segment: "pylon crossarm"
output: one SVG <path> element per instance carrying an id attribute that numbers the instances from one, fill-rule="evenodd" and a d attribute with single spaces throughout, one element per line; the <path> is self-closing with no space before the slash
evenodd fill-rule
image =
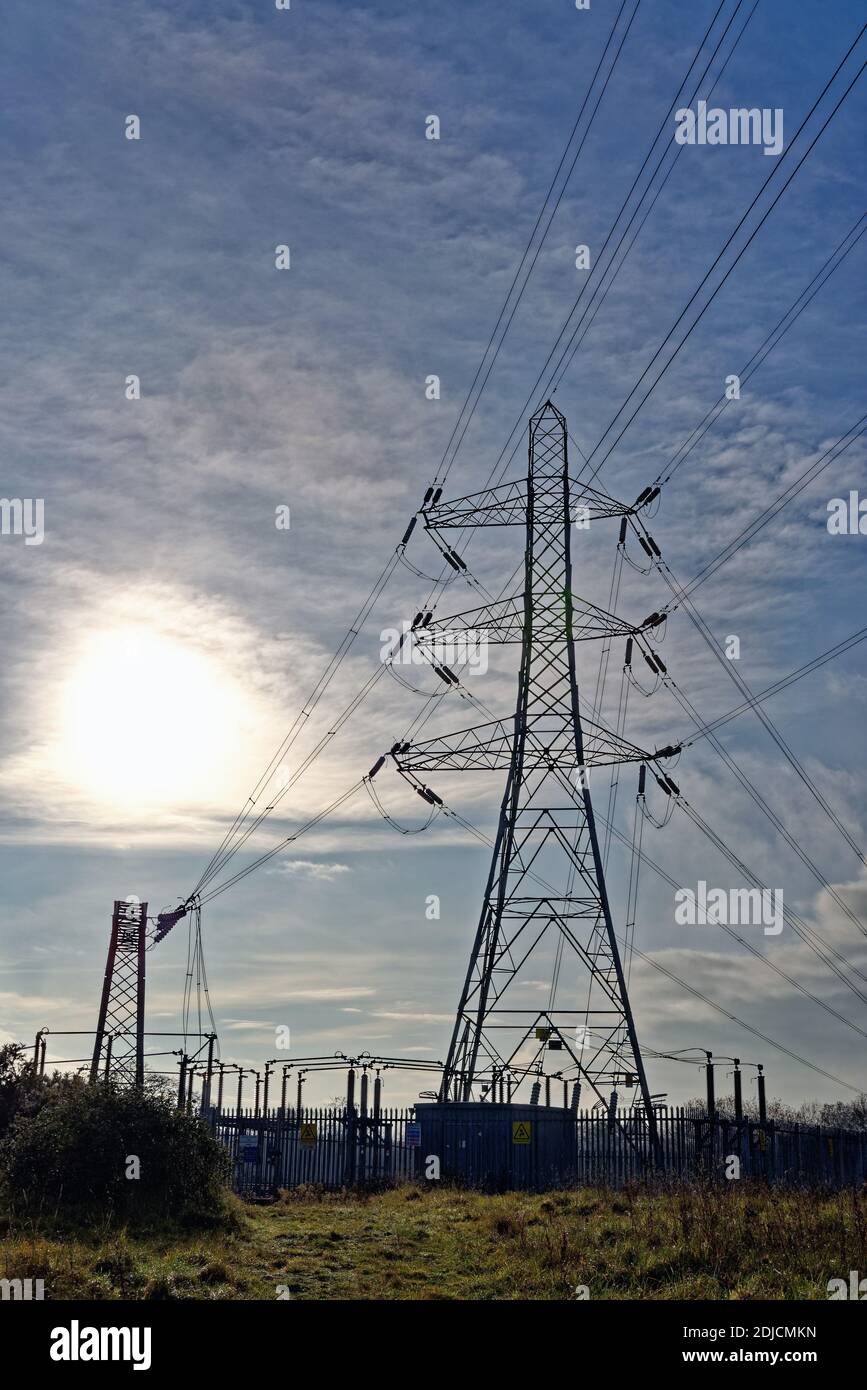
<path id="1" fill-rule="evenodd" d="M 556 729 L 547 732 L 544 726 L 545 717 L 557 714 L 553 703 L 528 720 L 525 732 L 524 773 L 565 771 L 575 774 L 582 768 L 629 763 L 652 762 L 664 752 L 651 753 L 619 737 L 610 730 L 588 720 L 584 724 L 584 757 L 581 763 L 576 762 L 574 736 L 570 724 L 560 718 Z M 403 772 L 415 772 L 440 770 L 481 771 L 507 770 L 511 765 L 514 722 L 493 719 L 438 738 L 412 743 L 394 756 L 395 765 Z"/>
<path id="2" fill-rule="evenodd" d="M 526 478 L 503 483 L 459 498 L 441 501 L 421 511 L 427 530 L 466 529 L 484 526 L 525 525 L 528 500 Z M 568 478 L 570 518 L 571 522 L 633 516 L 636 506 L 623 503 L 573 478 Z M 563 523 L 563 500 L 553 492 L 536 503 L 534 518 L 538 525 Z"/>
<path id="3" fill-rule="evenodd" d="M 461 660 L 467 643 L 459 639 L 470 633 L 477 642 L 504 645 L 523 642 L 526 617 L 523 591 L 513 595 L 430 621 L 427 626 L 412 629 L 412 648 L 429 660 L 448 660 L 447 648 L 454 648 L 457 654 L 452 660 Z M 600 640 L 605 638 L 637 636 L 644 632 L 645 624 L 631 624 L 573 593 L 571 597 L 571 639 L 578 641 Z M 549 602 L 542 604 L 534 615 L 535 640 L 564 640 L 568 631 L 564 596 L 562 590 L 552 596 Z"/>

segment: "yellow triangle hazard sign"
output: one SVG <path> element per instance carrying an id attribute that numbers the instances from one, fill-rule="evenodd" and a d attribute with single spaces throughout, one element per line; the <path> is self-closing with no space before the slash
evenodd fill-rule
<path id="1" fill-rule="evenodd" d="M 531 1140 L 531 1122 L 525 1121 L 517 1121 L 512 1123 L 512 1136 L 513 1144 L 530 1144 Z"/>

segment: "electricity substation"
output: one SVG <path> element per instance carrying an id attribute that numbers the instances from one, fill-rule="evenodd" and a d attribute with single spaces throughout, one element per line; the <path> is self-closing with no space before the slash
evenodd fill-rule
<path id="1" fill-rule="evenodd" d="M 274 761 L 193 891 L 174 908 L 149 917 L 147 903 L 133 898 L 115 902 L 89 1075 L 91 1082 L 145 1085 L 148 1057 L 178 1056 L 178 1106 L 199 1110 L 235 1157 L 237 1190 L 264 1192 L 312 1181 L 332 1186 L 418 1177 L 455 1180 L 487 1188 L 548 1187 L 589 1180 L 624 1181 L 671 1173 L 714 1173 L 731 1154 L 750 1172 L 781 1180 L 854 1181 L 867 1172 L 865 1135 L 788 1129 L 767 1119 L 764 1069 L 758 1064 L 758 1117 L 744 1113 L 740 1059 L 734 1058 L 734 1113 L 717 1112 L 712 1054 L 706 1056 L 707 1107 L 677 1110 L 652 1091 L 627 984 L 627 963 L 634 948 L 643 821 L 664 824 L 678 806 L 694 816 L 671 773 L 682 747 L 641 748 L 627 738 L 625 693 L 636 680 L 632 664 L 640 658 L 658 684 L 674 682 L 657 648 L 668 613 L 620 615 L 616 610 L 627 545 L 635 541 L 653 568 L 662 554 L 645 521 L 660 488 L 650 485 L 629 505 L 583 482 L 570 471 L 567 421 L 550 400 L 530 418 L 525 478 L 449 501 L 434 485 L 400 541 L 402 554 L 419 519 L 452 573 L 473 579 L 448 534 L 487 527 L 516 529 L 524 544 L 516 589 L 442 618 L 423 608 L 403 635 L 448 690 L 458 686 L 487 718 L 437 738 L 399 740 L 337 801 L 287 839 L 293 841 L 363 785 L 380 808 L 373 780 L 389 764 L 435 813 L 466 823 L 429 784 L 440 772 L 502 773 L 504 793 L 446 1057 L 440 1063 L 385 1056 L 334 1054 L 266 1060 L 263 1071 L 224 1062 L 219 1056 L 202 949 L 202 903 L 274 855 L 273 850 L 209 891 L 207 886 L 280 797 L 269 788 Z M 515 709 L 492 719 L 441 655 L 480 635 L 491 644 L 513 644 L 519 653 Z M 151 1033 L 146 1027 L 146 961 L 183 918 L 190 926 L 183 1034 Z M 573 565 L 577 519 L 611 526 L 614 557 L 610 612 L 580 597 L 580 568 Z M 397 1068 L 430 1075 L 433 1084 L 413 1106 L 399 1112 L 382 1107 L 382 1073 Z M 615 921 L 606 881 L 606 864 L 613 834 L 628 847 L 630 862 L 626 919 Z M 304 1105 L 303 1082 L 324 1071 L 345 1077 L 346 1106 L 314 1109 Z M 631 843 L 612 824 L 620 769 L 631 764 L 638 785 Z M 615 726 L 602 722 L 601 691 L 614 647 L 622 650 L 622 687 Z M 521 983 L 535 973 L 540 957 L 554 965 L 546 1006 L 517 1007 Z M 596 697 L 582 708 L 582 672 L 595 645 Z M 609 777 L 604 813 L 592 801 L 599 768 Z M 661 822 L 646 804 L 651 783 L 665 808 Z M 44 1069 L 48 1029 L 36 1040 L 36 1065 Z M 561 973 L 570 982 L 565 1007 L 556 1002 Z M 183 1042 L 162 1051 L 150 1038 Z M 194 986 L 198 1026 L 189 1018 Z"/>
<path id="2" fill-rule="evenodd" d="M 814 761 L 816 721 L 835 735 L 833 709 L 818 705 L 803 756 L 770 716 L 769 705 L 781 693 L 867 640 L 866 627 L 754 688 L 739 670 L 740 636 L 714 633 L 696 594 L 867 434 L 862 413 L 830 443 L 832 428 L 805 411 L 779 455 L 759 459 L 770 401 L 778 420 L 813 386 L 787 378 L 702 459 L 701 446 L 724 414 L 867 235 L 860 213 L 756 346 L 757 327 L 809 253 L 798 225 L 792 265 L 761 271 L 755 316 L 742 312 L 668 378 L 659 438 L 632 433 L 621 499 L 599 478 L 861 78 L 858 32 L 785 142 L 769 128 L 760 158 L 743 166 L 749 195 L 730 229 L 725 181 L 720 206 L 693 235 L 678 205 L 627 296 L 619 286 L 610 345 L 582 378 L 582 430 L 600 425 L 608 386 L 629 386 L 585 455 L 556 404 L 558 390 L 684 151 L 694 104 L 710 148 L 725 130 L 766 130 L 760 109 L 708 107 L 758 5 L 718 4 L 646 149 L 632 125 L 622 171 L 604 162 L 603 199 L 553 298 L 569 308 L 481 491 L 457 497 L 450 475 L 612 79 L 641 1 L 620 5 L 442 456 L 421 477 L 432 481 L 264 771 L 232 821 L 209 784 L 209 733 L 201 801 L 215 810 L 221 840 L 194 886 L 153 912 L 154 892 L 115 899 L 100 996 L 94 979 L 94 1028 L 38 1030 L 32 1066 L 78 1068 L 89 1084 L 176 1089 L 177 1107 L 200 1114 L 230 1153 L 238 1192 L 270 1193 L 304 1184 L 452 1181 L 495 1190 L 740 1174 L 795 1185 L 857 1186 L 867 1179 L 863 1115 L 865 849 L 825 790 L 835 770 Z M 401 1014 L 405 1057 L 360 1050 L 337 1035 L 323 1053 L 286 1051 L 255 1066 L 222 1053 L 204 958 L 202 912 L 359 797 L 404 836 L 433 828 L 438 865 L 462 835 L 486 847 L 457 935 L 429 936 L 415 963 L 401 937 L 396 959 L 412 996 Z M 422 699 L 402 734 L 391 725 L 400 696 L 372 712 L 355 781 L 275 844 L 262 849 L 276 811 L 380 684 L 392 680 Z M 763 592 L 763 556 L 749 553 L 751 609 L 773 614 L 790 576 L 790 604 L 774 633 L 803 652 L 800 602 L 818 589 L 801 549 L 815 519 L 804 510 L 793 541 L 777 535 L 775 589 Z M 371 617 L 399 566 L 414 577 L 402 631 L 345 704 L 337 675 L 374 630 Z M 834 1125 L 796 1123 L 765 1094 L 774 1056 L 849 1095 L 820 1109 Z M 680 249 L 700 255 L 701 276 L 645 357 L 643 329 L 630 320 L 677 280 Z M 154 950 L 183 964 L 183 1003 L 178 1028 L 148 1027 L 147 970 Z M 682 631 L 733 704 L 708 719 L 684 686 Z M 731 886 L 692 889 L 645 841 L 671 825 L 681 861 L 704 873 L 704 852 Z M 670 441 L 695 374 L 723 390 L 675 449 Z M 821 1028 L 846 1030 L 855 1036 L 850 1076 L 835 1074 Z M 492 836 L 463 814 L 483 783 L 499 802 Z M 660 1082 L 678 1068 L 700 1081 L 688 1107 L 672 1105 Z M 337 449 L 329 486 L 361 493 L 368 479 Z M 861 535 L 857 493 L 835 500 L 839 534 Z M 500 666 L 481 699 L 471 654 L 491 648 Z M 656 520 L 689 467 L 685 509 L 663 531 Z M 716 551 L 707 509 L 730 509 L 736 531 Z M 384 1103 L 385 1076 L 398 1071 L 414 1103 L 390 1110 Z M 699 564 L 691 577 L 679 579 L 675 540 L 687 531 Z M 388 467 L 416 428 L 401 421 L 393 452 L 373 450 L 384 488 Z M 519 367 L 536 354 L 546 312 L 527 324 Z M 393 792 L 428 819 L 410 829 L 391 811 Z M 735 719 L 751 724 L 737 758 L 720 735 Z M 793 873 L 791 899 L 766 882 L 780 858 Z M 715 619 L 743 605 L 743 567 Z M 764 1001 L 810 1022 L 796 1038 Z M 405 358 L 388 402 L 387 431 L 405 386 Z M 309 1103 L 314 1081 L 343 1095 L 318 1108 Z M 722 950 L 667 928 L 700 925 Z M 597 211 L 633 179 L 609 224 Z M 751 342 L 737 373 L 720 355 Z M 462 304 L 454 310 L 467 342 L 476 340 Z M 404 663 L 423 671 L 423 689 L 405 681 Z M 347 969 L 339 948 L 327 965 L 335 980 Z M 426 376 L 426 400 L 439 400 L 440 376 Z M 826 870 L 819 830 L 838 856 Z M 422 995 L 445 1014 L 413 1011 Z M 787 778 L 785 805 L 770 772 Z M 801 468 L 799 454 L 816 445 L 817 457 Z"/>

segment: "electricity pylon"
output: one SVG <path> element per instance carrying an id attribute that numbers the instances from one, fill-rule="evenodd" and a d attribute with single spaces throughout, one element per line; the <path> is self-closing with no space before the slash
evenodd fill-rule
<path id="1" fill-rule="evenodd" d="M 394 756 L 399 769 L 409 774 L 437 770 L 508 770 L 484 899 L 442 1079 L 439 1100 L 467 1101 L 496 1090 L 505 1075 L 519 1087 L 541 1080 L 551 1046 L 560 1054 L 558 1075 L 585 1082 L 606 1106 L 616 1103 L 610 1092 L 637 1083 L 655 1145 L 653 1109 L 612 916 L 589 784 L 590 768 L 622 762 L 653 762 L 676 751 L 667 747 L 650 755 L 581 713 L 575 649 L 579 641 L 637 636 L 662 620 L 655 613 L 636 627 L 573 595 L 571 546 L 576 507 L 587 520 L 629 516 L 637 510 L 569 479 L 565 417 L 549 402 L 530 419 L 528 477 L 450 503 L 435 496 L 423 513 L 428 530 L 522 524 L 526 536 L 523 586 L 517 594 L 435 622 L 428 614 L 414 624 L 414 641 L 433 650 L 446 631 L 451 643 L 460 632 L 485 634 L 490 642 L 522 643 L 515 721 L 493 720 L 439 739 L 399 746 Z M 555 1010 L 553 988 L 547 1008 L 517 1006 L 529 1002 L 521 983 L 531 958 L 537 975 L 543 942 L 552 949 L 555 973 L 572 993 L 580 982 L 562 974 L 565 960 L 579 964 L 582 1009 Z"/>
<path id="2" fill-rule="evenodd" d="M 142 903 L 135 895 L 114 902 L 108 952 L 89 1080 L 95 1082 L 103 1065 L 103 1075 L 124 1084 L 144 1086 L 144 1046 L 146 951 L 158 944 L 198 900 L 191 898 L 176 909 L 159 912 L 154 930 L 148 929 L 147 902 Z M 200 909 L 197 926 L 196 950 L 200 951 Z"/>
<path id="3" fill-rule="evenodd" d="M 123 1083 L 142 1086 L 144 1079 L 145 958 L 147 944 L 147 904 L 131 898 L 115 901 L 107 959 L 90 1074 L 91 1083 L 97 1079 L 101 1062 L 105 1059 L 105 1074 Z"/>

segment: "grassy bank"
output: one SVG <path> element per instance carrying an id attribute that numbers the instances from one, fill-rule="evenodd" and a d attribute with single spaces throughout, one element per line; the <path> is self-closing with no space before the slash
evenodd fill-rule
<path id="1" fill-rule="evenodd" d="M 268 1206 L 235 1206 L 232 1217 L 213 1230 L 38 1233 L 8 1228 L 0 1241 L 0 1276 L 45 1279 L 46 1298 L 133 1299 L 276 1299 L 278 1285 L 286 1286 L 292 1299 L 575 1299 L 577 1286 L 586 1285 L 591 1299 L 826 1299 L 828 1279 L 867 1269 L 867 1196 L 769 1193 L 733 1184 L 717 1191 L 683 1190 L 661 1194 L 582 1192 L 529 1195 L 486 1196 L 450 1190 L 398 1189 L 370 1196 L 300 1193 Z"/>

